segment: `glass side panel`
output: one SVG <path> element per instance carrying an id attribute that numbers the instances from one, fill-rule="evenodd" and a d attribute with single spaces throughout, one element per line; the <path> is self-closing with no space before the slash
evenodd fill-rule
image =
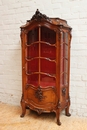
<path id="1" fill-rule="evenodd" d="M 64 44 L 61 44 L 61 58 L 65 57 L 64 56 Z"/>
<path id="2" fill-rule="evenodd" d="M 50 46 L 46 44 L 43 44 L 42 42 L 41 47 L 41 57 L 46 57 L 51 59 L 55 59 L 56 55 L 56 50 L 55 46 Z"/>
<path id="3" fill-rule="evenodd" d="M 64 72 L 67 73 L 68 73 L 68 60 L 64 59 Z"/>
<path id="4" fill-rule="evenodd" d="M 41 26 L 41 41 L 43 41 L 47 42 L 51 44 L 55 44 L 56 42 L 56 35 L 55 31 L 52 30 L 48 28 L 43 26 L 42 28 Z"/>
<path id="5" fill-rule="evenodd" d="M 55 85 L 56 82 L 54 77 L 50 77 L 46 75 L 41 74 L 40 77 L 40 86 L 44 87 L 51 86 L 55 86 L 56 84 Z"/>
<path id="6" fill-rule="evenodd" d="M 62 44 L 61 45 L 61 58 L 64 57 L 68 59 L 68 45 L 64 43 Z"/>
<path id="7" fill-rule="evenodd" d="M 68 74 L 64 73 L 61 75 L 61 85 L 67 85 L 68 81 Z"/>
<path id="8" fill-rule="evenodd" d="M 34 72 L 38 72 L 39 70 L 39 60 L 38 59 L 34 59 L 30 61 L 27 61 L 26 66 L 27 64 L 26 72 L 30 74 L 30 73 Z"/>
<path id="9" fill-rule="evenodd" d="M 28 45 L 39 40 L 39 35 L 38 37 L 39 33 L 39 29 L 37 28 L 33 28 L 35 29 L 30 30 L 27 35 L 27 43 Z"/>
<path id="10" fill-rule="evenodd" d="M 68 74 L 66 73 L 64 73 L 64 84 L 66 85 L 68 82 Z"/>
<path id="11" fill-rule="evenodd" d="M 55 62 L 52 62 L 45 59 L 42 59 L 40 60 L 41 64 L 41 72 L 52 74 L 56 74 L 56 66 Z"/>
<path id="12" fill-rule="evenodd" d="M 64 60 L 65 59 L 61 58 L 61 64 L 60 69 L 61 67 L 60 72 L 63 73 L 64 71 Z"/>
<path id="13" fill-rule="evenodd" d="M 68 44 L 68 33 L 67 32 L 63 32 L 63 42 L 67 44 Z"/>
<path id="14" fill-rule="evenodd" d="M 39 76 L 38 74 L 35 74 L 27 76 L 27 84 L 31 84 L 35 86 L 36 88 L 38 86 Z"/>
<path id="15" fill-rule="evenodd" d="M 61 80 L 61 85 L 64 85 L 64 73 L 62 73 L 61 75 L 60 82 Z"/>
<path id="16" fill-rule="evenodd" d="M 62 33 L 63 35 L 62 34 L 63 40 L 63 42 L 61 44 L 61 63 L 60 61 L 61 65 L 60 64 L 61 67 L 61 72 L 60 70 L 61 78 L 61 83 L 62 85 L 66 85 L 68 82 L 68 33 L 64 32 Z"/>
<path id="17" fill-rule="evenodd" d="M 68 58 L 68 45 L 66 44 L 64 44 L 64 56 L 67 60 Z"/>
<path id="18" fill-rule="evenodd" d="M 38 43 L 36 44 L 34 44 L 30 46 L 27 46 L 26 51 L 27 49 L 26 54 L 26 58 L 30 59 L 31 58 L 35 57 L 39 57 L 39 47 Z"/>
<path id="19" fill-rule="evenodd" d="M 65 73 L 63 72 L 68 73 L 68 60 L 64 58 L 62 58 L 61 61 L 61 73 Z"/>

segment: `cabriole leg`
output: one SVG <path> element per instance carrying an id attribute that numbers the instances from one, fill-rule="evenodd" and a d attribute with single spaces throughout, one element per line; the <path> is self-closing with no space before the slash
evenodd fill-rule
<path id="1" fill-rule="evenodd" d="M 57 109 L 56 111 L 57 123 L 59 125 L 61 125 L 60 118 L 60 109 Z"/>
<path id="2" fill-rule="evenodd" d="M 69 105 L 66 109 L 65 107 L 65 115 L 69 117 L 70 116 L 72 115 L 69 113 Z"/>
<path id="3" fill-rule="evenodd" d="M 67 116 L 71 116 L 71 114 L 69 112 L 70 103 L 70 99 L 69 97 L 67 108 L 65 108 L 65 115 Z"/>
<path id="4" fill-rule="evenodd" d="M 22 115 L 21 113 L 20 117 L 24 117 L 24 116 L 26 112 L 26 106 L 24 102 L 25 101 L 21 101 L 22 111 Z"/>

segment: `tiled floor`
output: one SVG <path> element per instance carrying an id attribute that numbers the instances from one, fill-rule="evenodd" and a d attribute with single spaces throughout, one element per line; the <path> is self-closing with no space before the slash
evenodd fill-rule
<path id="1" fill-rule="evenodd" d="M 59 127 L 56 123 L 56 117 L 54 113 L 47 114 L 43 114 L 39 115 L 35 112 L 29 110 L 28 109 L 24 118 L 20 118 L 21 111 L 21 107 L 13 106 L 2 103 L 0 103 L 0 130 L 87 130 L 87 118 L 76 117 L 70 116 L 72 117 L 66 117 L 66 116 L 62 114 L 60 118 L 62 123 L 61 127 L 60 125 Z"/>

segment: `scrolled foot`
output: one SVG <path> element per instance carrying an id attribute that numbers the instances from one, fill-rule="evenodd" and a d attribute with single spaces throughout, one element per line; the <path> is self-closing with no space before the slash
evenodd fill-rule
<path id="1" fill-rule="evenodd" d="M 21 101 L 22 111 L 22 115 L 21 113 L 20 117 L 24 117 L 24 116 L 26 112 L 26 105 L 23 99 Z"/>
<path id="2" fill-rule="evenodd" d="M 57 123 L 60 127 L 61 123 L 57 118 Z"/>
<path id="3" fill-rule="evenodd" d="M 66 116 L 70 117 L 72 115 L 70 113 L 66 113 Z"/>
<path id="4" fill-rule="evenodd" d="M 20 116 L 22 118 L 23 118 L 25 114 L 22 113 Z"/>
<path id="5" fill-rule="evenodd" d="M 68 106 L 65 110 L 65 115 L 69 117 L 72 115 L 69 113 L 69 108 Z"/>

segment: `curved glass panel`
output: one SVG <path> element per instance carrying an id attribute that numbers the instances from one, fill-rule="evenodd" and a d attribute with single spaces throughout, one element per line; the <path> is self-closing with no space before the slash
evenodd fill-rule
<path id="1" fill-rule="evenodd" d="M 46 27 L 42 26 L 41 29 L 41 41 L 47 42 L 51 44 L 55 44 L 56 42 L 56 35 L 55 31 L 52 30 Z"/>
<path id="2" fill-rule="evenodd" d="M 64 58 L 62 58 L 61 61 L 61 73 L 65 73 L 64 72 L 68 73 L 68 60 Z"/>
<path id="3" fill-rule="evenodd" d="M 68 44 L 68 33 L 67 32 L 63 32 L 63 42 L 67 44 Z"/>
<path id="4" fill-rule="evenodd" d="M 66 85 L 68 82 L 68 39 L 67 41 L 68 37 L 68 33 L 64 32 L 62 33 L 63 41 L 61 43 L 61 61 L 60 64 L 61 62 L 60 68 L 61 66 L 60 74 L 61 72 L 61 85 Z"/>
<path id="5" fill-rule="evenodd" d="M 61 45 L 61 59 L 63 57 L 68 59 L 68 45 L 64 43 L 62 44 Z"/>
<path id="6" fill-rule="evenodd" d="M 30 30 L 27 35 L 27 43 L 28 45 L 39 40 L 39 35 L 38 37 L 39 31 L 39 29 L 37 28 L 33 28 L 35 29 Z"/>
<path id="7" fill-rule="evenodd" d="M 67 85 L 68 81 L 68 74 L 64 73 L 62 74 L 61 75 L 61 85 Z"/>
<path id="8" fill-rule="evenodd" d="M 26 54 L 26 58 L 30 59 L 31 58 L 35 57 L 39 57 L 39 47 L 38 43 L 36 44 L 34 44 L 30 46 L 27 46 L 26 51 L 27 49 Z"/>

